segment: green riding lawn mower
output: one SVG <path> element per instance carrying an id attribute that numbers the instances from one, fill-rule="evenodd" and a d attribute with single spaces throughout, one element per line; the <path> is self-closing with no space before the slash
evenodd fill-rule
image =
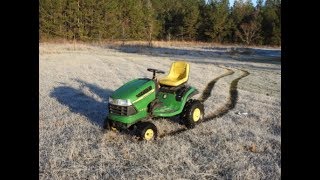
<path id="1" fill-rule="evenodd" d="M 144 78 L 135 79 L 126 83 L 115 91 L 109 98 L 109 102 L 108 107 L 109 113 L 104 122 L 103 128 L 106 130 L 121 130 L 125 129 L 134 130 L 140 139 L 149 141 L 157 138 L 157 128 L 151 121 L 157 118 L 162 117 L 166 118 L 176 116 L 180 118 L 187 128 L 192 128 L 203 119 L 204 113 L 204 107 L 203 103 L 195 99 L 190 99 L 199 92 L 194 87 L 187 85 L 190 68 L 189 64 L 183 61 L 172 62 L 172 65 L 168 75 L 158 80 L 155 74 L 164 74 L 164 72 L 160 70 L 149 68 L 147 70 L 153 73 L 152 79 Z"/>

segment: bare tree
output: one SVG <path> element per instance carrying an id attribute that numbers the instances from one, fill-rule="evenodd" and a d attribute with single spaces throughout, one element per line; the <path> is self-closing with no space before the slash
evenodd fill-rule
<path id="1" fill-rule="evenodd" d="M 251 44 L 260 38 L 261 38 L 260 34 L 261 30 L 261 17 L 259 16 L 260 10 L 261 9 L 256 9 L 258 10 L 253 11 L 250 15 L 246 17 L 246 21 L 243 21 L 240 25 L 240 26 L 236 32 L 235 32 L 237 37 L 243 42 L 247 45 L 249 45 Z"/>
<path id="2" fill-rule="evenodd" d="M 258 23 L 256 21 L 252 21 L 249 23 L 244 23 L 240 25 L 240 29 L 236 31 L 237 38 L 238 36 L 246 45 L 250 45 L 257 37 L 258 39 L 259 33 L 258 34 L 259 30 L 260 29 Z"/>

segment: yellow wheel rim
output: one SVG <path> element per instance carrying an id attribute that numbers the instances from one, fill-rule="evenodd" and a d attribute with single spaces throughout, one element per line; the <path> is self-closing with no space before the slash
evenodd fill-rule
<path id="1" fill-rule="evenodd" d="M 198 108 L 196 108 L 193 113 L 193 121 L 196 122 L 200 119 L 201 113 L 200 109 Z"/>
<path id="2" fill-rule="evenodd" d="M 144 135 L 144 139 L 147 140 L 151 140 L 152 139 L 154 135 L 154 131 L 151 129 L 147 129 L 147 130 Z"/>

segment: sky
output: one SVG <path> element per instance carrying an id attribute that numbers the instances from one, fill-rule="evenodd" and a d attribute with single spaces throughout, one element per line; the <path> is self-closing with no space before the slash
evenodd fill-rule
<path id="1" fill-rule="evenodd" d="M 230 7 L 231 6 L 233 6 L 235 0 L 229 0 Z M 256 1 L 258 0 L 248 0 L 252 2 L 255 7 L 256 5 Z"/>
<path id="2" fill-rule="evenodd" d="M 235 0 L 229 0 L 229 5 L 232 6 L 233 6 Z M 252 2 L 255 7 L 256 5 L 256 1 L 258 0 L 248 0 Z M 244 1 L 245 1 L 246 0 L 244 0 Z"/>

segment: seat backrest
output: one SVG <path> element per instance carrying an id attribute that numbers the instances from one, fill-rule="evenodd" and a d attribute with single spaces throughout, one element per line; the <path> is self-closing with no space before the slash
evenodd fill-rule
<path id="1" fill-rule="evenodd" d="M 177 61 L 173 63 L 172 64 L 170 71 L 169 76 L 173 77 L 177 79 L 182 79 L 187 78 L 188 80 L 189 72 L 189 64 L 183 61 Z"/>

